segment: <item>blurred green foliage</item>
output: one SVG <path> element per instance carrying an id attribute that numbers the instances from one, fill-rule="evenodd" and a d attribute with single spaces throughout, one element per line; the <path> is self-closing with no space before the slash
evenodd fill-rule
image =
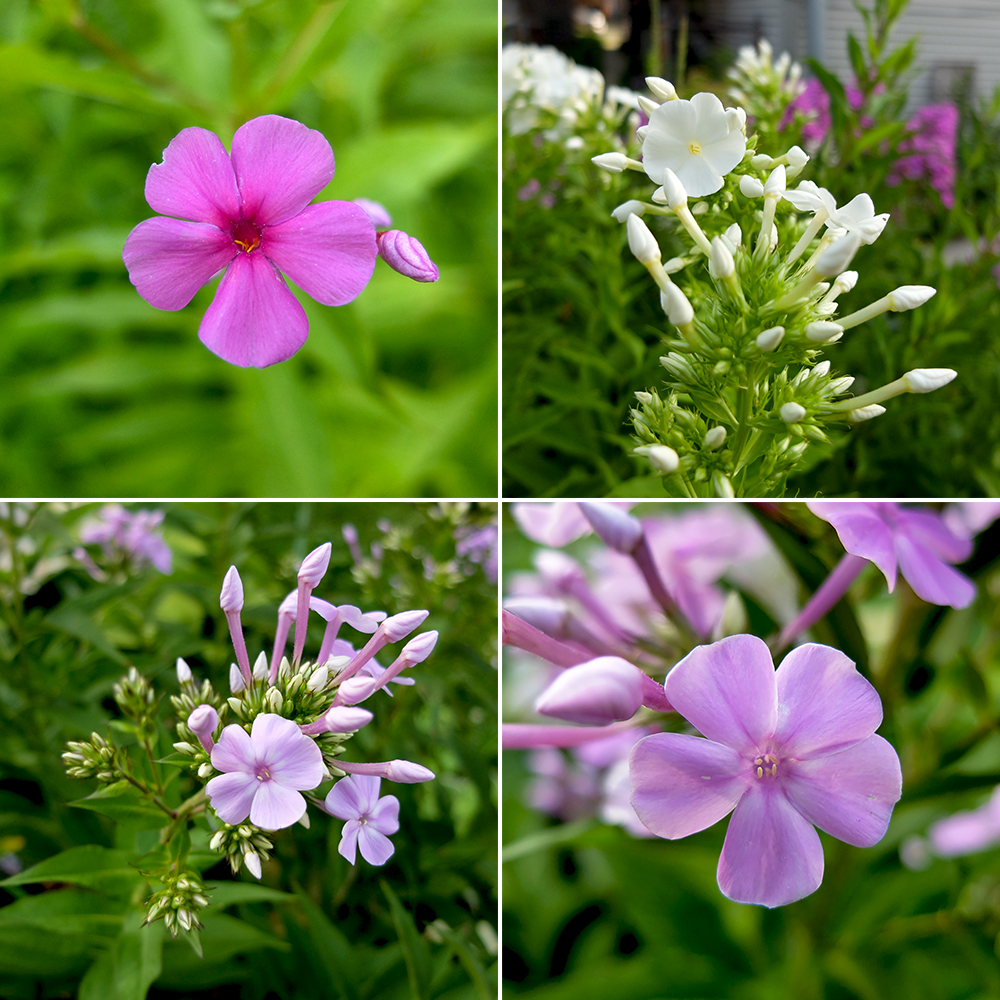
<path id="1" fill-rule="evenodd" d="M 17 505 L 0 523 L 0 661 L 0 857 L 7 872 L 25 868 L 0 886 L 0 995 L 11 1000 L 75 995 L 85 1000 L 141 1000 L 153 983 L 155 996 L 399 1000 L 486 1000 L 495 995 L 496 913 L 496 589 L 478 565 L 455 555 L 455 535 L 496 520 L 494 505 L 190 503 L 166 506 L 165 537 L 175 556 L 170 577 L 150 569 L 96 583 L 72 555 L 81 521 L 94 513 L 94 506 Z M 217 596 L 228 565 L 238 565 L 246 592 L 243 623 L 251 655 L 272 644 L 278 604 L 293 587 L 301 557 L 327 539 L 334 543 L 330 568 L 316 596 L 373 610 L 429 609 L 428 626 L 441 632 L 436 650 L 414 675 L 417 683 L 371 705 L 377 719 L 356 737 L 356 751 L 369 759 L 402 758 L 422 762 L 438 776 L 424 785 L 392 785 L 402 807 L 394 855 L 384 867 L 350 866 L 337 852 L 341 825 L 312 810 L 309 830 L 297 825 L 274 835 L 275 850 L 260 883 L 242 872 L 235 880 L 217 854 L 206 850 L 209 834 L 201 819 L 192 826 L 189 861 L 214 887 L 201 936 L 204 957 L 164 935 L 162 922 L 140 929 L 148 888 L 133 865 L 156 846 L 162 817 L 113 807 L 128 798 L 92 800 L 86 809 L 70 806 L 92 791 L 92 783 L 66 778 L 60 756 L 66 740 L 107 732 L 121 745 L 134 744 L 111 698 L 112 684 L 134 663 L 161 695 L 159 755 L 168 756 L 174 738 L 167 695 L 178 691 L 174 662 L 182 655 L 196 674 L 226 692 L 232 651 Z M 340 533 L 345 521 L 357 527 L 363 560 L 355 563 Z M 177 803 L 193 789 L 186 776 L 167 787 Z M 306 649 L 317 650 L 323 631 L 316 619 Z M 134 749 L 136 768 L 149 766 Z"/>
<path id="2" fill-rule="evenodd" d="M 495 10 L 484 0 L 8 0 L 0 6 L 0 398 L 0 483 L 6 494 L 102 496 L 119 492 L 134 496 L 430 496 L 493 495 L 496 477 L 496 113 Z M 354 303 L 334 310 L 300 296 L 310 321 L 310 340 L 292 360 L 262 371 L 237 369 L 209 353 L 197 339 L 197 327 L 215 291 L 208 286 L 181 312 L 157 311 L 142 300 L 129 282 L 120 255 L 128 231 L 152 213 L 142 196 L 146 173 L 181 127 L 200 126 L 216 131 L 227 146 L 239 123 L 264 113 L 282 113 L 321 131 L 332 144 L 338 170 L 319 200 L 367 197 L 384 203 L 397 227 L 419 238 L 441 270 L 439 283 L 415 284 L 379 262 L 371 284 Z"/>
<path id="3" fill-rule="evenodd" d="M 725 822 L 679 841 L 633 839 L 621 829 L 586 820 L 563 825 L 527 807 L 528 760 L 521 751 L 503 754 L 503 840 L 506 845 L 503 880 L 503 964 L 506 996 L 546 1000 L 658 1000 L 680 998 L 835 1000 L 960 1000 L 1000 996 L 1000 847 L 952 859 L 928 857 L 926 867 L 908 870 L 900 861 L 900 848 L 940 818 L 984 803 L 1000 780 L 1000 618 L 995 597 L 1000 587 L 1000 525 L 980 534 L 974 554 L 960 569 L 977 581 L 978 599 L 965 610 L 936 607 L 917 599 L 902 578 L 891 596 L 880 573 L 868 567 L 839 607 L 861 625 L 853 640 L 836 644 L 861 664 L 881 695 L 885 718 L 878 731 L 899 751 L 904 789 L 885 838 L 871 849 L 857 849 L 821 833 L 826 870 L 820 890 L 799 902 L 772 910 L 731 902 L 718 892 L 716 868 L 726 829 Z M 811 516 L 802 505 L 788 503 L 775 519 L 760 518 L 801 582 L 803 599 L 817 588 L 811 567 L 833 568 L 843 551 L 832 527 Z M 529 568 L 533 547 L 512 530 L 505 551 L 505 575 Z M 743 595 L 752 614 L 751 631 L 767 638 L 777 624 Z M 835 624 L 826 620 L 814 634 L 819 641 L 833 643 Z"/>

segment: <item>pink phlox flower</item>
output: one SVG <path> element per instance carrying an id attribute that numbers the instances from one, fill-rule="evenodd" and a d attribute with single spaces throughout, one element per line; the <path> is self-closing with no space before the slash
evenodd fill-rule
<path id="1" fill-rule="evenodd" d="M 380 778 L 366 775 L 350 775 L 337 781 L 326 797 L 325 804 L 327 811 L 338 819 L 346 820 L 338 851 L 353 866 L 356 862 L 356 853 L 359 848 L 363 858 L 373 865 L 384 865 L 394 853 L 394 846 L 387 837 L 399 831 L 399 800 L 393 795 L 379 797 Z"/>
<path id="2" fill-rule="evenodd" d="M 95 520 L 84 523 L 80 531 L 81 540 L 87 544 L 100 544 L 109 560 L 125 556 L 131 559 L 137 568 L 151 564 L 164 575 L 172 572 L 172 552 L 163 539 L 155 530 L 163 522 L 164 514 L 162 510 L 142 510 L 131 512 L 118 503 L 103 506 Z"/>
<path id="3" fill-rule="evenodd" d="M 908 122 L 907 127 L 912 134 L 899 144 L 898 151 L 903 154 L 893 166 L 886 183 L 897 186 L 903 178 L 915 180 L 928 180 L 939 194 L 944 205 L 950 209 L 954 203 L 954 188 L 956 173 L 956 148 L 959 118 L 958 107 L 950 101 L 923 106 Z"/>
<path id="4" fill-rule="evenodd" d="M 968 537 L 961 537 L 952 532 L 939 514 L 887 502 L 824 502 L 806 504 L 814 514 L 832 524 L 847 552 L 872 561 L 884 573 L 890 593 L 894 588 L 899 570 L 918 597 L 931 603 L 961 608 L 968 606 L 976 595 L 974 582 L 947 564 L 962 562 L 971 554 L 973 546 Z"/>
<path id="5" fill-rule="evenodd" d="M 831 124 L 829 95 L 818 79 L 814 78 L 808 81 L 801 94 L 788 104 L 778 127 L 782 131 L 794 122 L 796 112 L 801 113 L 806 120 L 802 127 L 801 134 L 807 145 L 814 148 L 819 146 L 826 137 Z"/>
<path id="6" fill-rule="evenodd" d="M 513 504 L 512 513 L 522 532 L 531 540 L 552 547 L 559 548 L 593 531 L 592 527 L 576 502 L 522 502 Z M 613 505 L 629 511 L 635 502 L 622 502 L 612 501 Z"/>
<path id="7" fill-rule="evenodd" d="M 934 853 L 942 857 L 949 858 L 986 850 L 1000 844 L 1000 787 L 997 787 L 987 802 L 977 809 L 958 812 L 933 824 L 928 831 L 928 838 Z"/>
<path id="8" fill-rule="evenodd" d="M 324 778 L 322 753 L 313 739 L 303 734 L 295 722 L 277 715 L 265 713 L 254 718 L 250 735 L 238 724 L 226 725 L 212 750 L 211 761 L 214 767 L 224 773 L 211 779 L 206 788 L 212 807 L 224 822 L 237 825 L 249 816 L 251 822 L 262 829 L 275 830 L 290 826 L 301 819 L 306 810 L 306 800 L 299 792 L 315 788 Z"/>
<path id="9" fill-rule="evenodd" d="M 964 538 L 971 538 L 983 531 L 1000 517 L 1000 501 L 957 501 L 946 505 L 942 515 L 945 525 L 954 535 Z"/>
<path id="10" fill-rule="evenodd" d="M 872 846 L 884 837 L 902 782 L 900 764 L 893 746 L 874 732 L 883 720 L 879 696 L 844 654 L 830 647 L 807 643 L 789 652 L 775 672 L 768 646 L 754 635 L 737 635 L 693 650 L 666 676 L 665 693 L 671 703 L 705 738 L 676 733 L 657 733 L 639 742 L 631 754 L 632 805 L 643 824 L 657 836 L 675 840 L 706 829 L 733 811 L 716 874 L 720 889 L 729 899 L 772 907 L 788 904 L 815 892 L 823 879 L 823 850 L 814 826 L 854 846 Z"/>
<path id="11" fill-rule="evenodd" d="M 122 257 L 138 293 L 155 308 L 178 310 L 187 305 L 199 289 L 219 271 L 226 271 L 199 327 L 199 337 L 210 350 L 233 365 L 264 367 L 293 357 L 309 336 L 306 312 L 284 282 L 282 272 L 315 300 L 331 307 L 352 301 L 365 287 L 373 274 L 376 257 L 375 227 L 366 209 L 352 202 L 337 201 L 309 204 L 334 176 L 334 155 L 324 135 L 293 120 L 268 114 L 245 123 L 235 133 L 229 155 L 216 134 L 197 127 L 183 129 L 164 150 L 163 162 L 150 167 L 145 188 L 147 203 L 161 215 L 138 224 L 126 240 Z"/>
<path id="12" fill-rule="evenodd" d="M 494 585 L 498 579 L 498 550 L 499 534 L 497 525 L 491 524 L 471 531 L 461 528 L 455 533 L 456 543 L 456 555 L 467 558 L 482 567 L 487 580 Z"/>
<path id="13" fill-rule="evenodd" d="M 369 199 L 363 198 L 354 198 L 353 203 L 361 207 L 368 215 L 376 228 L 388 228 L 392 223 L 391 216 L 385 207 L 379 203 Z"/>

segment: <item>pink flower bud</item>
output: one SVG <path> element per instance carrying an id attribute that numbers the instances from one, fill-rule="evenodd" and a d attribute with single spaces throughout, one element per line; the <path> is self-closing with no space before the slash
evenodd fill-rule
<path id="1" fill-rule="evenodd" d="M 235 566 L 231 566 L 225 577 L 220 597 L 220 607 L 227 614 L 241 611 L 243 606 L 244 598 L 242 581 Z"/>
<path id="2" fill-rule="evenodd" d="M 553 598 L 524 596 L 507 598 L 504 602 L 504 608 L 511 613 L 545 634 L 557 638 L 566 636 L 569 613 L 565 602 Z"/>
<path id="3" fill-rule="evenodd" d="M 379 627 L 388 642 L 395 642 L 404 638 L 422 623 L 428 617 L 429 612 L 425 610 L 411 610 L 391 616 L 383 621 Z"/>
<path id="4" fill-rule="evenodd" d="M 401 783 L 418 783 L 434 779 L 436 775 L 427 768 L 416 763 L 398 759 L 388 762 L 385 776 L 389 780 Z"/>
<path id="5" fill-rule="evenodd" d="M 579 506 L 595 531 L 604 543 L 614 550 L 630 556 L 637 547 L 643 536 L 643 529 L 638 519 L 617 507 L 607 503 L 581 502 Z"/>
<path id="6" fill-rule="evenodd" d="M 439 271 L 419 241 L 398 230 L 391 230 L 375 234 L 379 254 L 388 265 L 398 272 L 414 280 L 425 282 L 438 281 Z"/>
<path id="7" fill-rule="evenodd" d="M 326 572 L 330 562 L 332 546 L 330 542 L 326 542 L 309 553 L 303 561 L 298 572 L 298 581 L 311 589 L 317 586 Z"/>
<path id="8" fill-rule="evenodd" d="M 176 670 L 179 683 L 184 684 L 193 680 L 193 676 L 189 666 L 183 658 L 178 657 L 176 661 Z"/>
<path id="9" fill-rule="evenodd" d="M 405 645 L 399 657 L 406 660 L 409 667 L 424 661 L 434 649 L 439 635 L 437 631 L 433 630 L 417 636 Z"/>
<path id="10" fill-rule="evenodd" d="M 337 700 L 339 704 L 353 705 L 368 698 L 379 686 L 377 680 L 371 677 L 352 677 L 343 681 L 337 690 Z"/>
<path id="11" fill-rule="evenodd" d="M 388 228 L 391 224 L 391 218 L 387 210 L 379 203 L 369 199 L 363 198 L 357 198 L 352 201 L 365 211 L 375 227 Z"/>
<path id="12" fill-rule="evenodd" d="M 542 714 L 586 725 L 606 725 L 631 718 L 643 703 L 643 671 L 619 657 L 605 656 L 566 669 L 536 699 L 535 710 Z"/>
<path id="13" fill-rule="evenodd" d="M 231 664 L 229 679 L 230 686 L 232 694 L 236 694 L 246 689 L 246 684 L 241 672 L 236 664 Z"/>
<path id="14" fill-rule="evenodd" d="M 206 704 L 201 704 L 192 711 L 187 720 L 188 728 L 196 735 L 206 751 L 211 754 L 214 745 L 212 735 L 219 723 L 218 713 L 213 706 Z"/>
<path id="15" fill-rule="evenodd" d="M 354 732 L 362 728 L 373 720 L 374 716 L 370 711 L 352 706 L 334 706 L 326 712 L 323 717 L 325 724 L 325 731 L 343 733 Z"/>

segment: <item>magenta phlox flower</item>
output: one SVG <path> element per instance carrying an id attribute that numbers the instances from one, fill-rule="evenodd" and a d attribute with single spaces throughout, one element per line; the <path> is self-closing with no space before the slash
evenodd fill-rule
<path id="1" fill-rule="evenodd" d="M 213 766 L 224 773 L 211 779 L 206 788 L 212 807 L 224 822 L 236 825 L 249 817 L 251 822 L 262 829 L 275 830 L 290 826 L 301 819 L 306 810 L 306 800 L 299 792 L 315 788 L 324 778 L 324 769 L 321 751 L 313 739 L 303 734 L 295 722 L 277 715 L 265 713 L 254 718 L 250 735 L 238 724 L 226 725 L 212 750 L 211 759 Z"/>
<path id="2" fill-rule="evenodd" d="M 161 510 L 131 512 L 118 503 L 103 506 L 95 520 L 84 523 L 80 531 L 81 540 L 86 544 L 100 544 L 107 558 L 113 559 L 125 556 L 131 559 L 137 568 L 151 564 L 164 575 L 172 572 L 172 552 L 163 539 L 155 530 L 162 523 L 165 513 Z"/>
<path id="3" fill-rule="evenodd" d="M 953 102 L 942 102 L 921 107 L 906 125 L 911 134 L 899 144 L 898 151 L 903 155 L 894 164 L 887 181 L 888 185 L 898 185 L 903 178 L 928 181 L 938 192 L 945 207 L 950 208 L 954 205 L 954 187 L 956 176 L 956 148 L 959 119 L 959 110 Z"/>
<path id="4" fill-rule="evenodd" d="M 592 532 L 593 528 L 576 502 L 521 502 L 513 505 L 512 513 L 523 533 L 533 541 L 556 548 L 560 548 L 579 538 Z M 612 505 L 628 511 L 634 506 L 634 502 L 610 501 Z"/>
<path id="5" fill-rule="evenodd" d="M 352 202 L 337 201 L 309 204 L 334 176 L 334 155 L 324 135 L 293 120 L 268 114 L 245 123 L 236 132 L 228 155 L 217 135 L 198 127 L 184 128 L 165 148 L 162 163 L 150 167 L 145 188 L 147 203 L 160 215 L 135 226 L 125 243 L 123 259 L 138 293 L 157 309 L 178 310 L 187 305 L 198 290 L 219 271 L 226 270 L 213 301 L 202 320 L 198 336 L 209 349 L 233 365 L 263 367 L 291 358 L 308 337 L 306 312 L 284 282 L 282 272 L 316 301 L 332 307 L 350 302 L 365 288 L 373 273 L 376 257 L 375 227 L 366 209 Z"/>
<path id="6" fill-rule="evenodd" d="M 356 853 L 359 848 L 363 858 L 373 865 L 384 865 L 394 853 L 394 847 L 388 837 L 399 830 L 399 800 L 393 795 L 379 797 L 380 778 L 364 775 L 351 775 L 339 780 L 326 796 L 325 805 L 328 812 L 335 817 L 346 821 L 337 851 L 353 866 L 356 862 Z"/>
<path id="7" fill-rule="evenodd" d="M 767 644 L 753 635 L 737 635 L 693 650 L 666 676 L 665 693 L 671 704 L 706 738 L 670 732 L 651 735 L 637 744 L 631 754 L 632 805 L 643 824 L 656 835 L 673 840 L 699 832 L 733 812 L 717 870 L 719 888 L 729 899 L 772 907 L 788 904 L 815 892 L 822 880 L 824 864 L 821 842 L 814 826 L 854 846 L 873 846 L 885 835 L 894 804 L 901 796 L 901 768 L 894 748 L 874 732 L 883 720 L 879 696 L 844 654 L 830 647 L 807 643 L 791 651 L 775 671 Z"/>
<path id="8" fill-rule="evenodd" d="M 890 592 L 894 589 L 898 570 L 919 597 L 931 603 L 961 608 L 968 606 L 974 598 L 976 590 L 972 581 L 948 564 L 967 560 L 973 547 L 969 538 L 954 534 L 938 514 L 885 502 L 823 502 L 808 502 L 809 509 L 817 516 L 831 523 L 848 553 L 870 560 L 883 572 Z"/>
<path id="9" fill-rule="evenodd" d="M 1000 787 L 997 787 L 987 802 L 977 809 L 958 812 L 933 824 L 928 831 L 928 838 L 934 853 L 942 857 L 949 858 L 982 851 L 1000 844 Z"/>

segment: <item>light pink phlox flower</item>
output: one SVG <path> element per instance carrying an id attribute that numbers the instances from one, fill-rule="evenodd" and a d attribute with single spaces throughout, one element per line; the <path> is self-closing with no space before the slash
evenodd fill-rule
<path id="1" fill-rule="evenodd" d="M 456 533 L 456 555 L 467 558 L 482 566 L 485 577 L 491 583 L 496 583 L 498 578 L 498 551 L 499 533 L 497 525 L 491 524 L 470 532 L 460 529 Z"/>
<path id="2" fill-rule="evenodd" d="M 965 561 L 972 552 L 972 544 L 968 537 L 959 537 L 947 527 L 940 515 L 888 502 L 824 502 L 806 504 L 814 514 L 832 524 L 847 552 L 872 561 L 884 573 L 890 593 L 894 588 L 898 570 L 920 598 L 931 603 L 961 608 L 968 606 L 976 595 L 974 582 L 947 564 Z"/>
<path id="3" fill-rule="evenodd" d="M 1000 517 L 1000 501 L 957 501 L 946 505 L 943 514 L 944 523 L 951 532 L 958 537 L 971 538 L 980 533 Z"/>
<path id="4" fill-rule="evenodd" d="M 954 857 L 989 849 L 1000 843 L 1000 787 L 997 787 L 987 802 L 977 809 L 958 812 L 933 824 L 928 831 L 928 837 L 934 853 L 942 857 Z"/>
<path id="5" fill-rule="evenodd" d="M 81 527 L 80 538 L 85 544 L 100 544 L 106 556 L 111 559 L 127 555 L 138 568 L 150 563 L 163 574 L 170 574 L 172 570 L 172 552 L 161 536 L 153 531 L 163 522 L 164 512 L 160 510 L 142 510 L 131 512 L 118 503 L 103 506 L 95 519 L 87 522 Z"/>
<path id="6" fill-rule="evenodd" d="M 515 503 L 512 508 L 513 515 L 523 533 L 532 540 L 551 547 L 559 548 L 593 531 L 592 527 L 576 502 L 555 502 L 525 502 Z M 612 502 L 615 506 L 628 510 L 636 504 L 624 502 Z"/>
<path id="7" fill-rule="evenodd" d="M 369 216 L 375 227 L 380 228 L 388 228 L 392 222 L 390 214 L 384 206 L 379 203 L 369 199 L 363 198 L 354 198 L 353 203 L 361 207 Z"/>
<path id="8" fill-rule="evenodd" d="M 637 744 L 631 754 L 632 803 L 639 818 L 654 834 L 671 840 L 688 836 L 712 825 L 734 810 L 716 873 L 722 894 L 736 901 L 773 907 L 791 903 L 817 890 L 822 880 L 824 863 L 821 843 L 813 825 L 854 846 L 873 846 L 885 835 L 894 805 L 901 795 L 901 768 L 894 748 L 874 731 L 883 720 L 879 696 L 844 654 L 830 647 L 807 643 L 789 652 L 776 672 L 767 645 L 754 635 L 737 635 L 693 650 L 666 676 L 665 693 L 670 702 L 705 738 L 675 733 L 656 733 Z"/>
<path id="9" fill-rule="evenodd" d="M 249 817 L 251 822 L 262 829 L 275 830 L 290 826 L 299 820 L 306 811 L 306 801 L 299 792 L 315 788 L 324 778 L 322 754 L 314 740 L 303 734 L 293 721 L 274 714 L 264 713 L 254 719 L 250 734 L 237 724 L 226 725 L 212 750 L 211 759 L 213 766 L 224 773 L 211 779 L 205 787 L 212 806 L 224 823 L 237 824 Z"/>
<path id="10" fill-rule="evenodd" d="M 386 668 L 381 666 L 373 657 L 359 669 L 357 676 L 376 680 L 385 673 Z M 336 639 L 333 644 L 331 655 L 337 657 L 346 657 L 352 660 L 357 651 L 348 641 L 341 639 Z M 413 677 L 401 675 L 390 679 L 389 683 L 393 683 L 408 686 L 415 685 L 416 681 Z M 386 685 L 383 689 L 391 698 L 392 693 Z"/>
<path id="11" fill-rule="evenodd" d="M 235 133 L 229 155 L 216 135 L 199 127 L 184 128 L 165 148 L 162 163 L 151 166 L 145 188 L 147 202 L 160 216 L 140 223 L 127 238 L 122 257 L 138 293 L 157 309 L 177 310 L 186 306 L 201 287 L 222 269 L 226 271 L 200 326 L 199 337 L 210 350 L 233 365 L 263 367 L 289 359 L 308 339 L 306 312 L 284 282 L 281 271 L 316 301 L 331 306 L 349 303 L 365 288 L 373 273 L 376 256 L 375 227 L 364 208 L 346 200 L 309 204 L 334 176 L 334 153 L 323 135 L 293 120 L 268 114 L 245 123 Z"/>
<path id="12" fill-rule="evenodd" d="M 352 775 L 339 780 L 328 793 L 325 802 L 327 811 L 335 817 L 346 821 L 338 849 L 339 853 L 353 866 L 356 862 L 356 855 L 358 848 L 365 860 L 374 865 L 384 865 L 394 853 L 394 846 L 387 837 L 399 831 L 399 801 L 395 796 L 389 795 L 379 798 L 380 778 L 363 775 Z"/>

